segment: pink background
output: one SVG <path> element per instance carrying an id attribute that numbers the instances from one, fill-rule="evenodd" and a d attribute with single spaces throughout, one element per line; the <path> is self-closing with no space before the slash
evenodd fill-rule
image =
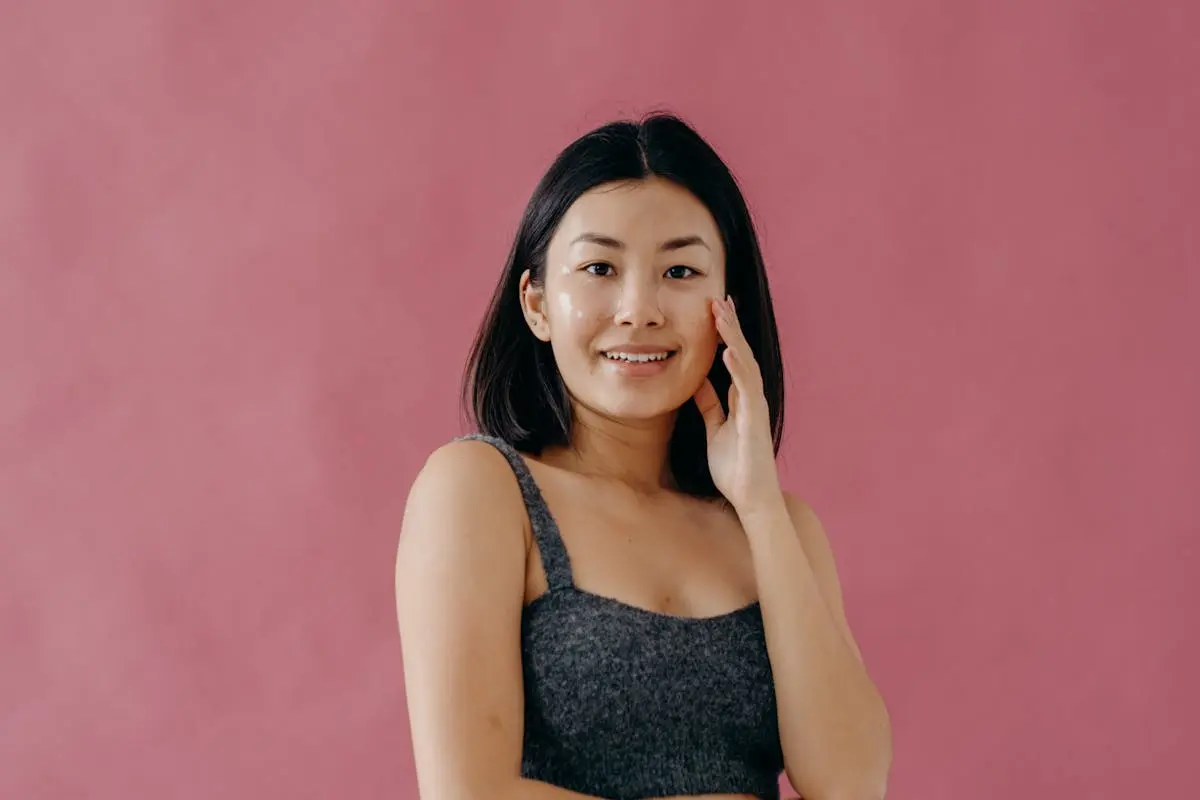
<path id="1" fill-rule="evenodd" d="M 664 105 L 689 117 L 735 168 L 760 223 L 790 375 L 784 482 L 821 513 L 839 558 L 850 619 L 894 717 L 895 758 L 889 798 L 1119 798 L 1193 795 L 1200 666 L 1197 513 L 1200 449 L 1198 178 L 1197 11 L 1190 3 L 976 2 L 709 4 L 693 3 L 7 2 L 0 36 L 0 798 L 415 798 L 393 598 L 393 558 L 407 486 L 429 451 L 461 431 L 454 401 L 462 362 L 533 184 L 562 145 L 608 119 Z"/>

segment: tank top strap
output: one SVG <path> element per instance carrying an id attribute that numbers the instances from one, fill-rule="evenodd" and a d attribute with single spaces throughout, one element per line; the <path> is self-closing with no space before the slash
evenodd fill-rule
<path id="1" fill-rule="evenodd" d="M 547 505 L 525 459 L 513 445 L 501 438 L 479 433 L 458 436 L 456 440 L 478 440 L 492 445 L 505 456 L 518 481 L 527 513 L 530 520 L 533 537 L 537 545 L 550 591 L 573 587 L 573 576 L 568 555 L 556 522 Z"/>

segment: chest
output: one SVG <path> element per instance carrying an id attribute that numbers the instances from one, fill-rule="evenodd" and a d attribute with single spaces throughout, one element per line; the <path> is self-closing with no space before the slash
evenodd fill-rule
<path id="1" fill-rule="evenodd" d="M 736 513 L 716 502 L 682 495 L 642 496 L 623 487 L 606 486 L 569 473 L 544 468 L 535 474 L 544 498 L 556 522 L 571 563 L 576 587 L 645 610 L 687 617 L 707 617 L 723 614 L 752 602 L 757 596 L 749 547 Z M 527 593 L 531 599 L 545 591 L 546 581 L 536 548 L 531 548 L 527 569 Z"/>

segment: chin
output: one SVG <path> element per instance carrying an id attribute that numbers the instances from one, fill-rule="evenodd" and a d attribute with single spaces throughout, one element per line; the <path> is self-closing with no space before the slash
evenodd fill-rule
<path id="1" fill-rule="evenodd" d="M 603 401 L 587 404 L 592 408 L 613 419 L 644 422 L 669 416 L 677 412 L 683 403 L 662 396 L 654 397 L 648 393 L 640 397 L 634 392 L 630 392 L 624 397 L 606 397 Z"/>
<path id="2" fill-rule="evenodd" d="M 647 422 L 664 417 L 674 412 L 676 408 L 667 408 L 660 405 L 652 406 L 640 406 L 636 404 L 622 404 L 604 408 L 603 413 L 614 420 L 634 422 Z"/>
<path id="3" fill-rule="evenodd" d="M 693 381 L 682 375 L 664 376 L 642 380 L 614 379 L 609 375 L 593 375 L 588 376 L 575 385 L 584 391 L 574 391 L 568 381 L 568 390 L 574 400 L 594 413 L 613 420 L 635 422 L 648 422 L 675 414 L 690 400 L 695 391 L 687 388 L 694 383 L 697 388 L 701 385 L 704 375 Z"/>

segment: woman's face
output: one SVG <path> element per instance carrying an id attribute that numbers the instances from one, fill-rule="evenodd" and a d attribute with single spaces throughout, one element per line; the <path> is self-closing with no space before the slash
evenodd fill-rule
<path id="1" fill-rule="evenodd" d="M 574 400 L 607 417 L 644 421 L 678 410 L 702 384 L 712 364 L 718 343 L 710 302 L 725 294 L 725 257 L 717 225 L 706 207 L 687 190 L 661 178 L 606 184 L 585 193 L 568 209 L 548 246 L 544 285 L 533 287 L 526 272 L 520 287 L 526 318 L 536 336 L 551 345 L 562 378 Z"/>

